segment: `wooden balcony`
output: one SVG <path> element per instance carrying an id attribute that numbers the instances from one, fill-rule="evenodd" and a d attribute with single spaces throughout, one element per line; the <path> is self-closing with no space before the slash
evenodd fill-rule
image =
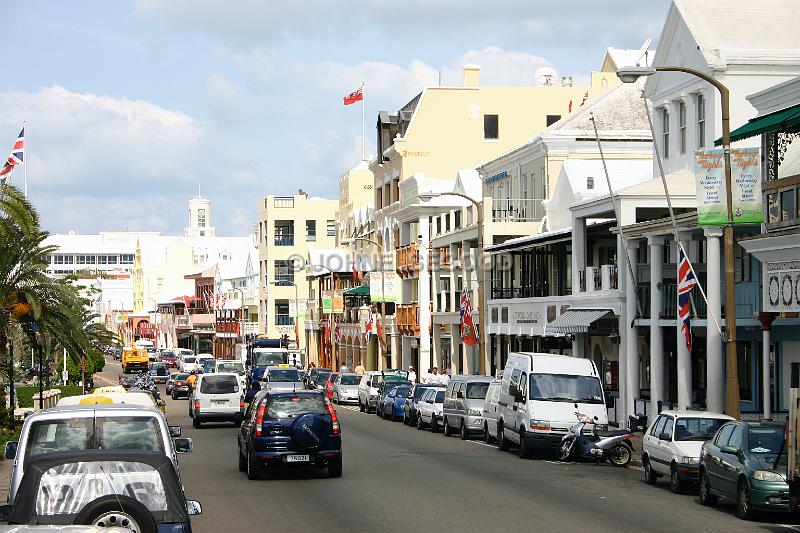
<path id="1" fill-rule="evenodd" d="M 398 331 L 402 334 L 418 336 L 420 333 L 420 328 L 419 305 L 415 303 L 413 304 L 398 304 L 396 308 L 396 322 Z M 432 303 L 428 312 L 432 313 Z M 429 327 L 429 333 L 432 333 L 432 328 Z"/>
<path id="2" fill-rule="evenodd" d="M 397 247 L 397 271 L 402 276 L 410 276 L 414 273 L 419 271 L 419 251 L 416 243 L 405 246 Z"/>
<path id="3" fill-rule="evenodd" d="M 450 246 L 438 247 L 438 255 L 439 267 L 445 268 L 446 267 L 450 267 L 451 263 L 450 252 Z"/>

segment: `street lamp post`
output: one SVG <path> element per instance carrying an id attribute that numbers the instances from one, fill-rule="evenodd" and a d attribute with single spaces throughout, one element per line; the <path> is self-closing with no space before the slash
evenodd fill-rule
<path id="1" fill-rule="evenodd" d="M 381 299 L 381 323 L 382 327 L 386 327 L 386 306 L 385 277 L 385 273 L 383 256 L 382 251 L 382 245 L 376 240 L 366 237 L 353 237 L 355 238 L 343 239 L 342 244 L 349 244 L 358 241 L 363 241 L 368 242 L 376 246 L 381 255 L 381 290 L 382 294 Z M 380 351 L 380 339 L 377 345 Z M 387 353 L 383 353 L 381 357 L 386 357 Z"/>
<path id="2" fill-rule="evenodd" d="M 721 106 L 721 118 L 728 221 L 723 230 L 725 261 L 725 312 L 726 326 L 725 330 L 726 354 L 726 388 L 725 413 L 738 419 L 740 415 L 740 406 L 736 341 L 736 319 L 734 253 L 732 186 L 730 151 L 730 108 L 728 88 L 718 80 L 698 70 L 686 67 L 673 66 L 641 67 L 623 67 L 616 72 L 622 83 L 634 83 L 639 77 L 652 75 L 658 72 L 681 72 L 700 78 L 714 86 L 720 92 Z"/>
<path id="3" fill-rule="evenodd" d="M 428 201 L 433 198 L 443 196 L 455 196 L 463 198 L 469 201 L 476 207 L 477 213 L 478 235 L 478 265 L 477 269 L 478 283 L 479 325 L 479 375 L 486 375 L 486 333 L 487 329 L 486 318 L 486 307 L 484 281 L 484 228 L 483 201 L 477 201 L 471 197 L 465 194 L 457 192 L 446 192 L 438 193 L 428 192 L 417 195 L 423 201 Z"/>

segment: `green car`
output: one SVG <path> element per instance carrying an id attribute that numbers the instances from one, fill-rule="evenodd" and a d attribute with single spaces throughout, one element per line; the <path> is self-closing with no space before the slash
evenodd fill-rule
<path id="1" fill-rule="evenodd" d="M 713 439 L 704 443 L 700 454 L 699 479 L 700 504 L 711 505 L 720 497 L 736 502 L 736 512 L 740 518 L 749 519 L 755 510 L 789 511 L 789 488 L 786 480 L 787 464 L 783 424 L 767 422 L 751 422 L 737 421 L 728 423 L 720 427 Z"/>

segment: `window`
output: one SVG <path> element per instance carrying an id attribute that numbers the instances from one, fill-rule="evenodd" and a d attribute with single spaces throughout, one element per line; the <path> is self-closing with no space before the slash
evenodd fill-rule
<path id="1" fill-rule="evenodd" d="M 163 288 L 163 284 L 164 280 L 162 277 L 158 277 L 157 280 L 157 288 L 158 290 L 162 290 Z"/>
<path id="2" fill-rule="evenodd" d="M 662 108 L 661 111 L 662 142 L 662 157 L 666 160 L 669 156 L 669 112 L 667 108 Z"/>
<path id="3" fill-rule="evenodd" d="M 437 234 L 441 234 L 442 230 L 442 223 L 441 216 L 440 216 L 436 218 L 436 232 Z"/>
<path id="4" fill-rule="evenodd" d="M 671 417 L 667 417 L 666 420 L 663 431 L 662 432 L 666 434 L 666 440 L 672 440 L 673 426 L 673 420 Z"/>
<path id="5" fill-rule="evenodd" d="M 199 392 L 206 394 L 229 394 L 239 392 L 238 380 L 236 376 L 226 375 L 217 375 L 210 374 L 201 377 Z"/>
<path id="6" fill-rule="evenodd" d="M 445 216 L 445 231 L 448 232 L 449 232 L 451 228 L 450 221 L 450 215 L 448 212 Z"/>
<path id="7" fill-rule="evenodd" d="M 752 277 L 750 259 L 750 255 L 740 244 L 736 243 L 734 250 L 734 273 L 736 282 L 748 282 L 752 281 Z"/>
<path id="8" fill-rule="evenodd" d="M 294 273 L 292 267 L 292 262 L 288 260 L 274 260 L 274 280 L 276 286 L 291 286 L 294 282 Z"/>
<path id="9" fill-rule="evenodd" d="M 204 208 L 200 208 L 197 212 L 197 219 L 198 227 L 205 227 L 206 225 L 206 211 Z"/>
<path id="10" fill-rule="evenodd" d="M 594 179 L 592 176 L 588 176 L 587 178 L 586 185 L 587 189 L 590 190 L 594 189 Z"/>
<path id="11" fill-rule="evenodd" d="M 718 447 L 726 446 L 731 434 L 736 426 L 737 425 L 732 423 L 724 426 L 722 428 L 718 434 L 714 442 Z"/>
<path id="12" fill-rule="evenodd" d="M 795 203 L 796 197 L 796 189 L 788 189 L 780 192 L 781 214 L 781 220 L 785 221 L 793 219 L 796 217 Z"/>
<path id="13" fill-rule="evenodd" d="M 752 343 L 745 341 L 738 341 L 736 344 L 737 352 L 739 385 L 740 399 L 744 401 L 753 401 L 752 386 L 752 368 L 753 364 Z"/>
<path id="14" fill-rule="evenodd" d="M 290 220 L 276 220 L 274 224 L 274 242 L 276 246 L 294 246 L 294 221 Z"/>
<path id="15" fill-rule="evenodd" d="M 484 139 L 488 140 L 492 140 L 499 139 L 499 115 L 484 115 Z"/>
<path id="16" fill-rule="evenodd" d="M 121 264 L 133 264 L 134 262 L 134 255 L 132 254 L 123 254 L 121 260 Z"/>
<path id="17" fill-rule="evenodd" d="M 316 241 L 316 220 L 306 220 L 306 241 Z"/>
<path id="18" fill-rule="evenodd" d="M 657 438 L 663 430 L 663 428 L 666 422 L 666 416 L 660 416 L 657 420 L 652 429 L 650 435 Z"/>
<path id="19" fill-rule="evenodd" d="M 686 153 L 686 106 L 685 102 L 681 101 L 678 104 L 678 116 L 679 138 L 679 150 L 682 155 Z"/>
<path id="20" fill-rule="evenodd" d="M 705 102 L 703 94 L 698 94 L 696 98 L 696 108 L 697 130 L 697 149 L 705 147 Z"/>
<path id="21" fill-rule="evenodd" d="M 294 325 L 294 319 L 289 316 L 289 300 L 284 299 L 282 300 L 275 300 L 275 325 L 281 326 L 282 325 Z"/>
<path id="22" fill-rule="evenodd" d="M 519 390 L 519 383 L 521 375 L 521 371 L 517 369 L 513 371 L 510 378 L 509 389 L 509 395 L 515 395 Z"/>
<path id="23" fill-rule="evenodd" d="M 336 224 L 335 220 L 327 220 L 327 236 L 332 237 L 336 235 Z"/>
<path id="24" fill-rule="evenodd" d="M 454 229 L 460 229 L 461 227 L 461 211 L 459 210 L 454 212 Z"/>
<path id="25" fill-rule="evenodd" d="M 744 447 L 742 426 L 736 425 L 727 444 L 728 446 L 732 446 L 738 450 L 742 450 Z"/>

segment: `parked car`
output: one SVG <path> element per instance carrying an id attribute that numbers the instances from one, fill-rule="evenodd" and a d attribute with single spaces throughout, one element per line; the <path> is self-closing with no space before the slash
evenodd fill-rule
<path id="1" fill-rule="evenodd" d="M 497 438 L 499 449 L 508 451 L 512 443 L 517 445 L 520 457 L 528 457 L 534 448 L 558 451 L 565 433 L 576 422 L 575 411 L 581 412 L 601 425 L 608 425 L 607 412 L 599 373 L 592 360 L 561 355 L 513 352 L 508 357 L 501 382 L 499 419 L 497 423 Z"/>
<path id="2" fill-rule="evenodd" d="M 484 441 L 490 444 L 495 442 L 495 437 L 497 433 L 497 422 L 499 418 L 499 400 L 501 383 L 500 380 L 493 380 L 489 385 L 482 413 L 484 426 Z"/>
<path id="3" fill-rule="evenodd" d="M 332 401 L 333 395 L 334 383 L 336 379 L 342 372 L 331 372 L 322 384 L 322 389 L 328 399 Z"/>
<path id="4" fill-rule="evenodd" d="M 403 423 L 409 425 L 416 425 L 416 404 L 427 390 L 430 388 L 439 388 L 444 389 L 444 385 L 432 384 L 415 384 L 409 393 L 403 405 Z"/>
<path id="5" fill-rule="evenodd" d="M 445 388 L 428 388 L 417 403 L 416 426 L 418 430 L 422 430 L 427 426 L 435 433 L 439 431 L 443 415 L 443 404 L 446 392 Z"/>
<path id="6" fill-rule="evenodd" d="M 666 410 L 661 412 L 643 435 L 642 463 L 646 483 L 655 484 L 660 476 L 669 476 L 671 490 L 677 493 L 681 492 L 687 482 L 695 482 L 698 478 L 701 448 L 704 442 L 712 438 L 723 424 L 734 419 L 724 414 L 711 412 Z"/>
<path id="7" fill-rule="evenodd" d="M 340 477 L 342 472 L 341 432 L 337 416 L 332 404 L 320 391 L 259 392 L 248 407 L 238 437 L 238 461 L 240 471 L 246 472 L 248 479 L 259 479 L 265 469 L 284 466 L 312 466 L 327 469 L 330 477 Z"/>
<path id="8" fill-rule="evenodd" d="M 133 530 L 138 532 L 173 531 L 191 532 L 190 516 L 201 514 L 201 505 L 197 502 L 186 499 L 178 473 L 163 454 L 133 449 L 119 450 L 94 449 L 66 451 L 55 454 L 41 454 L 31 458 L 17 488 L 17 495 L 3 510 L 10 524 L 28 524 L 38 526 L 37 530 L 60 530 L 66 524 L 112 527 L 121 531 Z"/>
<path id="9" fill-rule="evenodd" d="M 397 380 L 406 382 L 407 372 L 395 370 L 385 370 L 383 371 L 369 371 L 364 373 L 359 384 L 359 407 L 362 412 L 370 412 L 378 406 L 381 392 L 381 384 L 386 380 Z"/>
<path id="10" fill-rule="evenodd" d="M 381 408 L 389 392 L 397 387 L 404 386 L 410 387 L 413 383 L 401 378 L 393 379 L 388 379 L 384 375 L 384 381 L 378 385 L 378 396 L 376 406 L 376 413 L 381 417 L 383 416 Z"/>
<path id="11" fill-rule="evenodd" d="M 358 386 L 362 375 L 351 373 L 339 373 L 333 383 L 333 387 L 331 399 L 334 404 L 358 402 Z"/>
<path id="12" fill-rule="evenodd" d="M 172 462 L 175 469 L 179 471 L 177 454 L 186 451 L 191 451 L 192 439 L 180 439 L 181 426 L 168 426 L 165 416 L 155 408 L 132 405 L 107 404 L 103 405 L 85 405 L 58 407 L 34 412 L 24 420 L 19 440 L 6 446 L 5 459 L 14 459 L 12 468 L 8 502 L 13 504 L 17 496 L 18 488 L 31 460 L 66 450 L 139 450 L 159 452 Z"/>
<path id="13" fill-rule="evenodd" d="M 494 379 L 489 376 L 478 376 L 458 375 L 451 378 L 447 386 L 443 409 L 443 429 L 445 436 L 450 436 L 454 431 L 458 431 L 463 440 L 469 439 L 471 434 L 483 433 L 484 426 L 482 412 L 489 385 Z"/>
<path id="14" fill-rule="evenodd" d="M 177 368 L 178 364 L 178 359 L 176 355 L 170 351 L 166 351 L 168 352 L 163 352 L 161 358 L 167 367 L 168 368 Z"/>
<path id="15" fill-rule="evenodd" d="M 394 421 L 402 419 L 403 415 L 403 407 L 410 390 L 410 386 L 399 386 L 391 389 L 387 394 L 381 407 L 382 407 L 381 411 L 379 415 L 382 418 L 388 418 Z"/>
<path id="16" fill-rule="evenodd" d="M 740 518 L 749 519 L 755 510 L 789 511 L 789 489 L 787 481 L 787 452 L 785 444 L 785 429 L 783 423 L 734 421 L 727 423 L 719 429 L 713 439 L 704 443 L 702 447 L 699 469 L 700 485 L 700 502 L 705 505 L 713 505 L 719 496 L 736 503 L 736 513 Z"/>
<path id="17" fill-rule="evenodd" d="M 244 404 L 238 374 L 232 373 L 214 373 L 200 375 L 189 402 L 189 414 L 193 421 L 193 427 L 200 429 L 203 422 L 212 421 L 232 421 L 238 426 L 242 421 L 244 413 Z"/>
<path id="18" fill-rule="evenodd" d="M 188 381 L 187 381 L 190 375 L 189 373 L 180 373 L 175 376 L 175 380 L 170 392 L 172 400 L 176 400 L 179 398 L 188 398 L 190 394 L 190 387 Z"/>
<path id="19" fill-rule="evenodd" d="M 197 357 L 190 355 L 185 355 L 181 360 L 180 368 L 183 373 L 189 373 L 200 368 L 197 361 Z"/>

